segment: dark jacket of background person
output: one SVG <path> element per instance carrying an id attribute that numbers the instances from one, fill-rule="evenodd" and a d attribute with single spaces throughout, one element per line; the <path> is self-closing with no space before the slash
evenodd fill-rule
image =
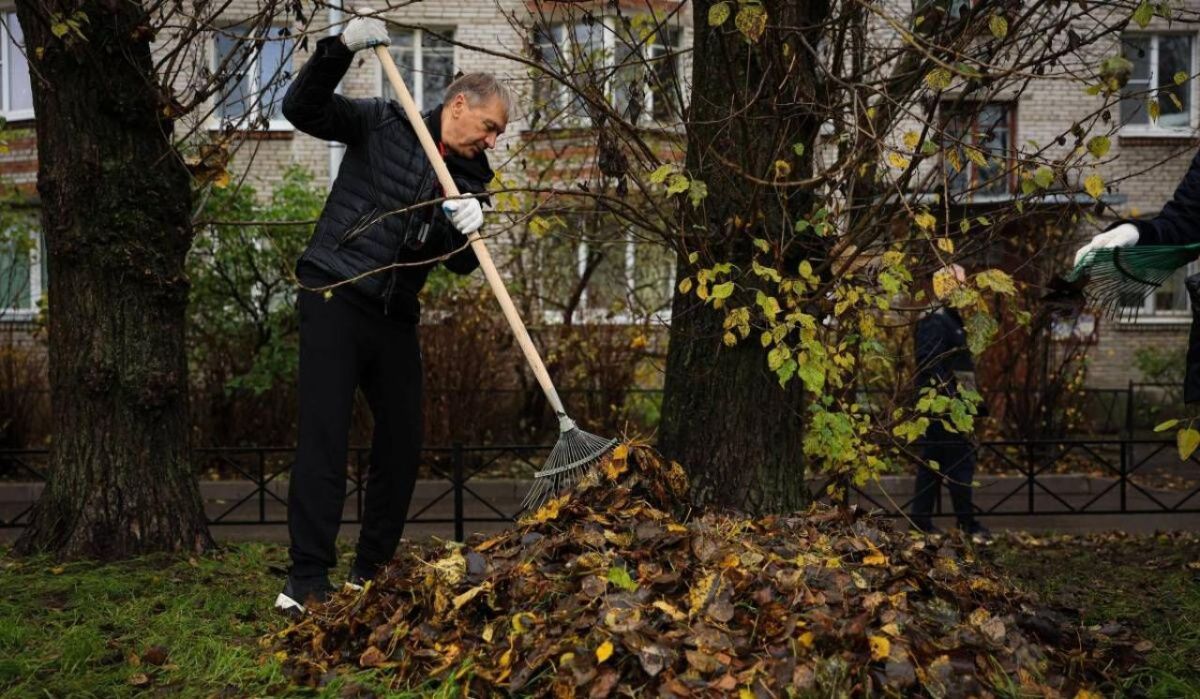
<path id="1" fill-rule="evenodd" d="M 940 419 L 933 419 L 919 445 L 924 463 L 917 468 L 911 511 L 912 522 L 919 528 L 927 531 L 932 528 L 931 520 L 942 482 L 946 482 L 959 526 L 970 532 L 978 526 L 974 519 L 972 499 L 972 485 L 976 461 L 974 443 L 968 436 L 945 429 Z M 916 378 L 918 391 L 933 384 L 940 394 L 958 397 L 963 390 L 976 390 L 974 363 L 967 343 L 964 322 L 956 309 L 943 307 L 918 319 L 915 330 L 915 357 L 917 364 Z M 938 462 L 937 472 L 927 466 L 930 461 Z M 979 405 L 980 414 L 985 414 L 984 404 Z"/>

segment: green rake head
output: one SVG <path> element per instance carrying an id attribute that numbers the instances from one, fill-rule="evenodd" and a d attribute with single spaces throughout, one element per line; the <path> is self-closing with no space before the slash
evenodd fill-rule
<path id="1" fill-rule="evenodd" d="M 1135 315 L 1146 297 L 1170 278 L 1173 272 L 1200 257 L 1200 244 L 1177 246 L 1141 246 L 1092 249 L 1066 276 L 1054 279 L 1049 286 L 1050 292 L 1042 298 L 1044 302 L 1081 308 L 1085 304 L 1097 309 L 1107 316 Z"/>

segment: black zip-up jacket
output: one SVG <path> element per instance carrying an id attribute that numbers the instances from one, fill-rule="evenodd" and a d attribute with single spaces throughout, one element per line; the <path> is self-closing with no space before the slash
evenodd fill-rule
<path id="1" fill-rule="evenodd" d="M 317 138 L 341 142 L 348 146 L 312 238 L 297 265 L 297 277 L 307 286 L 320 286 L 349 279 L 399 263 L 421 263 L 444 255 L 466 244 L 466 238 L 450 222 L 437 203 L 397 213 L 420 203 L 444 197 L 430 163 L 400 105 L 380 99 L 350 99 L 334 92 L 355 57 L 337 36 L 320 39 L 313 54 L 294 79 L 285 96 L 281 110 L 294 127 Z M 418 296 L 435 262 L 375 272 L 333 292 L 350 293 L 381 309 L 387 316 L 406 322 L 419 323 L 420 307 Z M 468 160 L 449 152 L 444 159 L 460 191 L 482 193 L 494 175 L 483 152 Z M 446 267 L 459 274 L 471 273 L 479 263 L 469 246 L 444 261 Z M 423 116 L 434 140 L 440 144 L 441 105 Z"/>
<path id="2" fill-rule="evenodd" d="M 942 394 L 958 397 L 960 389 L 978 390 L 975 378 L 975 367 L 967 341 L 964 323 L 957 309 L 942 307 L 918 319 L 914 336 L 915 342 L 916 378 L 918 390 L 934 384 Z M 987 415 L 986 403 L 982 403 L 977 407 L 981 416 Z"/>

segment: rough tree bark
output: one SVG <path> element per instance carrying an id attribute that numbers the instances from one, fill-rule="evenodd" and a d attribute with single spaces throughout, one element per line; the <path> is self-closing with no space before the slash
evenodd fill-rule
<path id="1" fill-rule="evenodd" d="M 684 254 L 697 250 L 703 260 L 732 263 L 736 269 L 749 271 L 755 237 L 781 242 L 779 263 L 793 274 L 800 259 L 818 259 L 826 253 L 780 233 L 791 230 L 795 219 L 808 213 L 812 195 L 800 190 L 782 191 L 744 176 L 769 179 L 773 161 L 783 157 L 795 164 L 794 176 L 811 169 L 811 149 L 798 159 L 791 148 L 796 142 L 812 146 L 819 127 L 819 88 L 801 36 L 817 47 L 816 25 L 829 13 L 828 3 L 764 2 L 770 25 L 757 43 L 748 43 L 731 18 L 719 28 L 710 27 L 706 19 L 714 0 L 699 0 L 694 4 L 695 36 L 687 157 L 688 174 L 707 183 L 708 196 L 701 211 L 685 205 L 684 252 L 679 259 L 679 279 L 694 273 Z M 687 465 L 696 501 L 760 512 L 781 512 L 796 509 L 807 501 L 802 439 L 804 396 L 798 379 L 782 389 L 755 337 L 730 348 L 722 344 L 724 313 L 675 290 L 659 444 L 665 455 Z M 736 279 L 739 287 L 730 305 L 753 305 L 756 279 L 747 273 Z"/>
<path id="2" fill-rule="evenodd" d="M 139 2 L 19 0 L 16 11 L 24 31 L 32 79 L 39 155 L 38 181 L 49 275 L 49 355 L 53 434 L 49 479 L 17 548 L 22 552 L 48 551 L 63 557 L 114 559 L 152 551 L 198 551 L 212 545 L 190 460 L 184 323 L 188 286 L 183 263 L 193 235 L 189 219 L 191 194 L 188 171 L 171 144 L 172 122 L 165 115 L 152 69 L 146 12 Z"/>

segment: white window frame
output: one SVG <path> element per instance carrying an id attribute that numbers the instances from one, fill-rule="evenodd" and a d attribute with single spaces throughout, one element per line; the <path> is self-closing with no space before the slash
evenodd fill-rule
<path id="1" fill-rule="evenodd" d="M 626 235 L 624 242 L 624 280 L 623 290 L 628 300 L 621 312 L 615 313 L 603 308 L 590 308 L 587 285 L 582 290 L 575 316 L 584 323 L 603 325 L 631 325 L 643 319 L 632 312 L 628 298 L 636 289 L 636 241 L 634 236 Z M 671 302 L 675 288 L 675 268 L 672 266 L 666 287 L 668 296 L 665 308 L 653 312 L 647 317 L 651 322 L 669 324 L 671 319 Z M 581 279 L 587 268 L 589 249 L 587 239 L 577 242 L 577 271 Z M 555 312 L 556 322 L 562 323 L 562 313 Z"/>
<path id="2" fill-rule="evenodd" d="M 1170 137 L 1189 136 L 1195 133 L 1197 123 L 1196 80 L 1190 79 L 1186 84 L 1189 98 L 1188 106 L 1188 122 L 1187 126 L 1167 127 L 1161 126 L 1161 119 L 1152 121 L 1147 118 L 1147 124 L 1121 124 L 1118 135 L 1136 137 Z M 1158 85 L 1159 41 L 1162 37 L 1187 37 L 1191 39 L 1191 53 L 1188 71 L 1189 76 L 1196 76 L 1200 54 L 1200 33 L 1194 32 L 1127 32 L 1120 38 L 1148 39 L 1150 43 L 1150 51 L 1148 56 L 1150 72 L 1148 80 L 1149 90 L 1155 90 L 1154 86 Z M 1120 102 L 1117 106 L 1119 120 Z"/>
<path id="3" fill-rule="evenodd" d="M 11 33 L 9 23 L 18 21 L 15 11 L 9 10 L 3 10 L 5 27 L 0 28 L 3 34 L 0 38 L 0 71 L 5 72 L 0 78 L 3 84 L 3 88 L 0 92 L 0 113 L 8 122 L 33 119 L 35 115 L 33 108 L 18 110 L 11 109 L 12 82 L 9 74 L 10 58 L 14 50 L 20 51 L 19 47 L 15 46 Z M 30 81 L 30 76 L 26 70 L 25 79 Z"/>
<path id="4" fill-rule="evenodd" d="M 1155 293 L 1149 293 L 1139 306 L 1129 306 L 1124 308 L 1132 311 L 1136 311 L 1136 315 L 1123 317 L 1123 322 L 1130 324 L 1157 324 L 1161 325 L 1190 323 L 1193 316 L 1192 311 L 1189 306 L 1182 309 L 1157 309 L 1155 299 Z M 1200 272 L 1200 261 L 1193 261 L 1184 268 L 1182 272 L 1176 272 L 1186 277 Z"/>
<path id="5" fill-rule="evenodd" d="M 35 320 L 39 314 L 39 306 L 45 295 L 47 290 L 46 284 L 42 274 L 42 236 L 40 230 L 35 227 L 30 231 L 31 243 L 29 264 L 29 285 L 30 307 L 23 308 L 0 307 L 0 322 L 27 322 Z"/>
<path id="6" fill-rule="evenodd" d="M 295 127 L 280 112 L 278 117 L 270 119 L 265 129 L 255 124 L 262 105 L 259 81 L 261 76 L 260 63 L 262 53 L 260 49 L 253 56 L 247 69 L 251 78 L 250 89 L 252 114 L 242 117 L 238 131 L 268 132 L 293 131 Z M 214 103 L 209 119 L 209 130 L 221 129 L 227 123 L 222 112 L 221 94 L 213 95 Z M 210 71 L 215 74 L 221 61 L 216 32 L 208 41 L 209 65 Z M 292 50 L 285 58 L 294 79 L 296 71 L 295 67 L 297 38 L 290 36 L 286 39 L 291 42 Z M 218 31 L 227 33 L 237 25 L 222 26 Z M 271 30 L 276 31 L 285 27 L 281 25 L 272 25 Z"/>
<path id="7" fill-rule="evenodd" d="M 427 31 L 434 35 L 449 37 L 453 40 L 457 33 L 457 26 L 444 26 L 432 27 L 405 28 L 398 31 L 411 31 L 413 35 L 413 71 L 414 77 L 424 75 L 424 59 L 425 49 L 423 45 L 424 35 Z M 411 84 L 407 86 L 419 111 L 424 112 L 436 105 L 426 105 L 424 99 L 424 79 L 414 79 Z M 377 90 L 376 94 L 384 95 L 385 77 L 380 66 L 376 71 Z M 457 71 L 460 61 L 458 47 L 453 44 L 449 44 L 453 50 L 451 71 L 452 75 Z M 397 32 L 392 30 L 388 35 L 393 38 Z M 391 49 L 397 48 L 393 42 Z"/>
<path id="8" fill-rule="evenodd" d="M 615 95 L 614 88 L 617 71 L 616 56 L 618 45 L 618 37 L 610 22 L 619 18 L 615 15 L 601 14 L 594 18 L 601 34 L 601 47 L 604 57 L 603 64 L 597 69 L 606 71 L 608 78 L 605 83 L 606 98 L 615 108 Z M 569 56 L 572 48 L 567 29 L 583 23 L 581 19 L 575 21 L 556 21 L 546 25 L 559 56 Z M 660 125 L 665 126 L 675 124 L 669 121 L 661 121 L 654 118 L 654 91 L 647 89 L 643 95 L 644 103 L 637 125 L 642 126 Z M 586 115 L 560 118 L 552 128 L 572 128 L 587 127 L 591 125 L 590 117 Z M 664 28 L 676 30 L 676 42 L 671 48 L 677 61 L 683 52 L 685 29 L 682 25 L 672 25 Z M 648 45 L 650 55 L 646 56 L 645 61 L 663 60 L 668 52 L 663 44 Z M 567 93 L 566 100 L 575 97 L 567 86 L 555 81 L 552 87 L 556 95 Z M 682 81 L 681 71 L 676 71 L 676 79 Z M 539 75 L 539 79 L 550 80 Z M 686 98 L 687 91 L 682 90 Z"/>

